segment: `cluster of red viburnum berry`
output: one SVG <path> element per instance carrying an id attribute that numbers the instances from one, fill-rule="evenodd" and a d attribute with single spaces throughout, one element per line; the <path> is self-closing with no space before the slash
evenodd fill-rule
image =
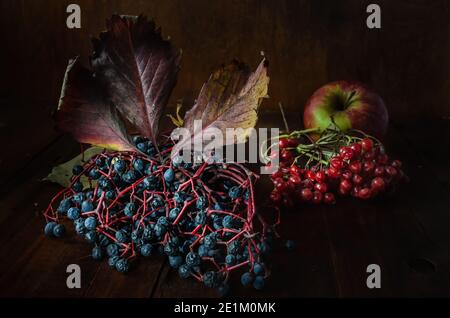
<path id="1" fill-rule="evenodd" d="M 351 196 L 361 199 L 369 199 L 385 192 L 392 191 L 399 182 L 408 179 L 401 168 L 403 164 L 398 160 L 393 160 L 385 153 L 383 145 L 375 139 L 368 136 L 362 138 L 351 136 L 335 130 L 330 130 L 322 134 L 318 140 L 314 141 L 301 132 L 294 132 L 288 135 L 282 135 L 279 140 L 279 169 L 271 176 L 274 186 L 270 196 L 273 202 L 288 206 L 292 205 L 295 201 L 332 204 L 336 203 L 336 196 Z M 278 155 L 277 151 L 271 154 L 272 159 Z"/>

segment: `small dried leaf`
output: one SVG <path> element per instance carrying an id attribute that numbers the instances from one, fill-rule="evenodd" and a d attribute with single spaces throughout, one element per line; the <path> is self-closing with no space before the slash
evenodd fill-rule
<path id="1" fill-rule="evenodd" d="M 48 181 L 52 182 L 57 183 L 64 187 L 70 187 L 70 179 L 72 175 L 72 170 L 74 165 L 81 165 L 95 155 L 102 153 L 104 150 L 104 148 L 98 147 L 91 147 L 85 150 L 85 151 L 69 161 L 57 166 L 53 168 L 51 172 L 43 181 Z M 85 176 L 81 176 L 80 181 L 86 189 L 89 185 L 88 178 Z"/>
<path id="2" fill-rule="evenodd" d="M 242 134 L 238 136 L 238 140 L 233 142 L 244 142 L 257 121 L 257 112 L 263 97 L 267 96 L 269 78 L 267 75 L 267 69 L 268 63 L 264 58 L 255 72 L 251 72 L 244 64 L 235 61 L 221 68 L 212 74 L 209 79 L 203 86 L 195 104 L 191 110 L 187 112 L 185 116 L 184 127 L 188 129 L 191 133 L 191 141 L 200 139 L 195 138 L 194 125 L 194 120 L 202 120 L 202 130 L 196 134 L 202 134 L 205 140 L 213 127 L 221 130 L 224 136 L 227 128 L 242 128 Z M 190 140 L 181 140 L 176 146 L 175 151 L 180 150 Z M 207 140 L 208 144 L 212 144 Z"/>

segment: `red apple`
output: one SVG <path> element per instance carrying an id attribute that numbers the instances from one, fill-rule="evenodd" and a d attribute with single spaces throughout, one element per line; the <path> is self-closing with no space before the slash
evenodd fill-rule
<path id="1" fill-rule="evenodd" d="M 388 126 L 388 113 L 382 98 L 361 83 L 344 81 L 337 81 L 325 85 L 315 91 L 306 104 L 304 112 L 304 124 L 305 128 L 318 128 L 321 130 L 326 129 L 331 123 L 331 118 L 333 118 L 336 125 L 342 130 L 355 129 L 361 130 L 370 135 L 380 138 L 385 134 Z"/>

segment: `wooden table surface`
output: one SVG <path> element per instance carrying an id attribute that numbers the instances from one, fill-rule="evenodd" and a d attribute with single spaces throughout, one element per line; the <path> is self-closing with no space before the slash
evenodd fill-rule
<path id="1" fill-rule="evenodd" d="M 277 242 L 270 259 L 272 273 L 263 292 L 239 286 L 237 274 L 232 281 L 233 295 L 255 297 L 394 297 L 415 296 L 419 297 L 450 296 L 450 201 L 449 166 L 450 126 L 448 120 L 438 119 L 424 123 L 406 124 L 391 123 L 386 145 L 389 153 L 403 161 L 411 182 L 403 186 L 396 195 L 368 202 L 361 202 L 350 199 L 342 199 L 334 206 L 298 205 L 295 209 L 283 211 L 282 222 L 279 232 L 282 236 Z M 43 235 L 44 220 L 41 213 L 59 186 L 39 181 L 57 164 L 67 160 L 77 153 L 79 146 L 66 136 L 56 136 L 48 145 L 14 171 L 0 183 L 0 296 L 39 297 L 213 297 L 217 294 L 191 279 L 182 280 L 162 256 L 139 260 L 130 273 L 123 275 L 109 268 L 106 261 L 96 262 L 89 257 L 91 246 L 76 236 L 72 230 L 62 239 L 50 239 Z M 67 289 L 66 284 L 66 266 L 73 263 L 81 265 L 81 289 Z M 381 289 L 366 288 L 367 266 L 373 263 L 381 266 Z M 263 117 L 259 125 L 267 127 L 280 124 L 279 114 Z M 264 197 L 270 187 L 267 175 L 258 185 L 259 194 Z M 290 252 L 283 246 L 286 239 L 296 240 L 298 247 Z M 259 203 L 259 209 L 266 209 L 262 199 Z"/>

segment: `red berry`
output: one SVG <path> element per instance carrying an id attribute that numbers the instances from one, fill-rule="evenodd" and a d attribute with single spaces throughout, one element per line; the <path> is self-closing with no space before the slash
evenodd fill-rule
<path id="1" fill-rule="evenodd" d="M 354 197 L 358 197 L 358 194 L 361 189 L 361 187 L 359 186 L 354 186 L 351 190 L 351 195 Z"/>
<path id="2" fill-rule="evenodd" d="M 300 199 L 304 201 L 311 201 L 313 198 L 313 193 L 310 189 L 306 188 L 303 188 L 300 192 Z"/>
<path id="3" fill-rule="evenodd" d="M 374 171 L 374 175 L 377 176 L 381 177 L 382 176 L 383 176 L 385 172 L 385 168 L 382 166 L 377 166 Z"/>
<path id="4" fill-rule="evenodd" d="M 270 194 L 270 198 L 272 201 L 277 203 L 281 201 L 282 198 L 279 192 L 276 191 L 272 191 Z"/>
<path id="5" fill-rule="evenodd" d="M 360 173 L 362 169 L 362 165 L 361 162 L 355 161 L 356 162 L 351 162 L 349 165 L 349 170 L 356 174 Z"/>
<path id="6" fill-rule="evenodd" d="M 327 192 L 328 188 L 327 184 L 323 182 L 319 182 L 314 185 L 314 187 L 315 189 L 320 192 L 323 193 Z"/>
<path id="7" fill-rule="evenodd" d="M 370 188 L 363 188 L 358 191 L 358 197 L 362 199 L 368 199 L 372 196 L 372 192 Z"/>
<path id="8" fill-rule="evenodd" d="M 329 178 L 338 178 L 340 175 L 339 171 L 334 168 L 335 167 L 329 167 L 331 168 L 327 169 L 326 174 L 327 174 Z"/>
<path id="9" fill-rule="evenodd" d="M 333 157 L 330 161 L 331 166 L 337 170 L 340 170 L 343 166 L 343 162 L 341 158 L 337 157 Z"/>
<path id="10" fill-rule="evenodd" d="M 395 167 L 389 166 L 385 168 L 386 173 L 390 176 L 394 178 L 398 175 L 398 171 Z"/>
<path id="11" fill-rule="evenodd" d="M 371 185 L 372 188 L 378 191 L 380 191 L 384 190 L 385 186 L 385 182 L 384 179 L 380 177 L 377 177 L 372 180 Z"/>
<path id="12" fill-rule="evenodd" d="M 354 153 L 352 149 L 350 147 L 346 146 L 342 147 L 341 146 L 340 153 L 341 157 L 345 160 L 350 160 L 354 157 Z"/>
<path id="13" fill-rule="evenodd" d="M 345 170 L 347 171 L 343 171 L 342 174 L 341 174 L 344 179 L 348 179 L 348 180 L 352 178 L 352 174 L 353 175 L 351 171 Z"/>
<path id="14" fill-rule="evenodd" d="M 307 170 L 305 174 L 307 178 L 313 181 L 315 180 L 315 172 L 311 170 Z"/>
<path id="15" fill-rule="evenodd" d="M 284 175 L 288 175 L 290 172 L 290 167 L 283 167 L 282 166 L 281 171 L 283 174 Z"/>
<path id="16" fill-rule="evenodd" d="M 364 157 L 365 160 L 370 161 L 374 160 L 376 156 L 376 155 L 375 151 L 371 150 L 371 151 L 364 153 L 363 157 Z"/>
<path id="17" fill-rule="evenodd" d="M 324 197 L 323 198 L 324 203 L 329 204 L 333 204 L 337 201 L 335 201 L 335 197 L 333 193 L 325 193 Z"/>
<path id="18" fill-rule="evenodd" d="M 288 148 L 289 146 L 289 142 L 287 138 L 280 138 L 279 141 L 279 148 L 281 149 Z"/>
<path id="19" fill-rule="evenodd" d="M 364 173 L 369 174 L 371 174 L 375 168 L 375 164 L 371 161 L 365 161 L 363 165 L 363 169 Z"/>
<path id="20" fill-rule="evenodd" d="M 389 159 L 389 157 L 385 154 L 380 154 L 377 159 L 377 160 L 379 164 L 383 164 L 384 165 L 388 163 Z"/>
<path id="21" fill-rule="evenodd" d="M 353 185 L 352 185 L 351 181 L 350 181 L 346 179 L 345 179 L 340 182 L 340 189 L 341 187 L 343 191 L 348 193 L 351 189 Z"/>
<path id="22" fill-rule="evenodd" d="M 402 166 L 402 162 L 398 160 L 394 160 L 391 165 L 392 167 L 397 168 L 401 168 Z"/>
<path id="23" fill-rule="evenodd" d="M 362 151 L 362 147 L 360 143 L 354 143 L 350 145 L 350 147 L 353 151 L 355 157 L 359 157 L 360 156 Z"/>
<path id="24" fill-rule="evenodd" d="M 300 142 L 296 139 L 292 138 L 289 138 L 287 139 L 288 147 L 297 147 L 299 143 Z"/>
<path id="25" fill-rule="evenodd" d="M 283 173 L 279 170 L 275 172 L 271 175 L 271 179 L 274 180 L 278 178 L 282 178 L 283 177 Z"/>
<path id="26" fill-rule="evenodd" d="M 281 152 L 280 158 L 284 161 L 288 162 L 294 159 L 292 151 L 285 149 L 284 148 Z"/>
<path id="27" fill-rule="evenodd" d="M 368 152 L 372 150 L 373 146 L 373 142 L 372 139 L 368 138 L 364 138 L 361 142 L 361 145 L 364 152 Z"/>
<path id="28" fill-rule="evenodd" d="M 321 182 L 325 182 L 326 180 L 326 175 L 324 171 L 318 171 L 315 175 L 315 177 L 316 181 Z"/>
<path id="29" fill-rule="evenodd" d="M 315 186 L 314 185 L 313 181 L 309 179 L 306 179 L 301 181 L 301 187 L 303 188 L 307 188 L 311 189 Z"/>
<path id="30" fill-rule="evenodd" d="M 352 180 L 355 185 L 360 185 L 362 184 L 364 180 L 363 177 L 359 176 L 361 175 L 356 174 L 354 176 L 353 174 Z"/>
<path id="31" fill-rule="evenodd" d="M 297 175 L 291 175 L 289 178 L 289 182 L 290 182 L 294 185 L 299 185 L 301 182 L 301 178 Z"/>
<path id="32" fill-rule="evenodd" d="M 314 191 L 312 202 L 315 204 L 319 204 L 321 203 L 323 198 L 323 194 L 322 193 L 318 191 Z"/>
<path id="33" fill-rule="evenodd" d="M 301 172 L 301 168 L 297 167 L 299 166 L 294 165 L 290 167 L 290 172 L 292 175 L 296 175 L 300 176 Z"/>

